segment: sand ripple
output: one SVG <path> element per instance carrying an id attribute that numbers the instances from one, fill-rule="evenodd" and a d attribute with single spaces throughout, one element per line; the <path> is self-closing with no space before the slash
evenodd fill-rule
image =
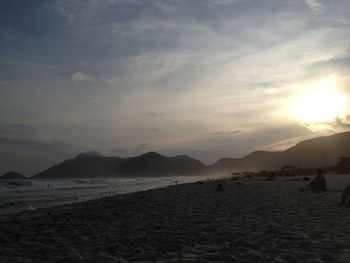
<path id="1" fill-rule="evenodd" d="M 350 210 L 338 207 L 336 203 L 338 193 L 333 191 L 320 194 L 296 191 L 304 182 L 286 182 L 281 180 L 270 182 L 266 182 L 259 178 L 250 178 L 245 180 L 243 187 L 236 185 L 229 181 L 222 181 L 225 191 L 215 192 L 216 182 L 207 182 L 203 184 L 189 184 L 136 193 L 52 208 L 29 211 L 14 215 L 1 216 L 0 221 L 0 262 L 350 262 Z"/>

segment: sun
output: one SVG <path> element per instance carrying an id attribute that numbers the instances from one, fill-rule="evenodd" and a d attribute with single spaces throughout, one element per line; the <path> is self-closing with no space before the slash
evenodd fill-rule
<path id="1" fill-rule="evenodd" d="M 292 117 L 306 123 L 310 124 L 325 123 L 333 121 L 335 118 L 343 116 L 346 114 L 347 100 L 346 96 L 336 89 L 335 81 L 331 78 L 320 81 L 312 85 L 305 89 L 297 96 L 291 101 L 289 108 L 289 112 Z"/>

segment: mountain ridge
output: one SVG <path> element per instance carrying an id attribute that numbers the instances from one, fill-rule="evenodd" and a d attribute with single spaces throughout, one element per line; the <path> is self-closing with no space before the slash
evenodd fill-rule
<path id="1" fill-rule="evenodd" d="M 317 167 L 320 168 L 335 165 L 337 156 L 350 156 L 350 131 L 326 136 L 318 137 L 302 141 L 291 147 L 283 151 L 269 152 L 271 151 L 255 151 L 241 158 L 226 158 L 224 161 L 220 159 L 210 167 L 214 170 L 226 171 L 235 170 L 247 170 L 251 171 L 266 170 L 276 170 L 287 165 L 291 165 L 302 168 L 313 168 Z"/>
<path id="2" fill-rule="evenodd" d="M 106 176 L 110 176 L 114 174 L 117 167 L 124 159 L 119 157 L 109 157 L 94 155 L 90 155 L 82 153 L 76 156 L 75 158 L 66 160 L 43 171 L 31 177 L 34 178 L 57 178 L 90 177 L 100 176 L 102 175 Z"/>
<path id="3" fill-rule="evenodd" d="M 205 165 L 201 162 L 187 155 L 179 155 L 170 157 L 164 156 L 156 152 L 148 152 L 137 156 L 126 158 L 122 158 L 114 156 L 108 157 L 97 155 L 86 154 L 82 153 L 72 159 L 66 160 L 45 170 L 33 176 L 33 178 L 56 178 L 87 177 L 102 177 L 154 176 L 191 175 L 207 174 L 218 172 L 230 172 L 270 170 L 277 170 L 284 166 L 290 165 L 301 168 L 321 168 L 335 165 L 337 156 L 350 156 L 350 131 L 346 132 L 304 140 L 285 150 L 273 152 L 269 151 L 254 151 L 247 155 L 241 158 L 231 158 L 225 157 L 220 159 L 212 165 Z"/>

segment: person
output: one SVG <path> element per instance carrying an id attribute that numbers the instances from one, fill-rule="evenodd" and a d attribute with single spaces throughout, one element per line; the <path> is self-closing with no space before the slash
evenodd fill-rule
<path id="1" fill-rule="evenodd" d="M 222 185 L 223 184 L 218 184 L 216 188 L 216 191 L 224 191 L 224 189 Z"/>
<path id="2" fill-rule="evenodd" d="M 312 190 L 316 192 L 320 192 L 327 191 L 326 179 L 325 178 L 322 174 L 322 170 L 318 170 L 317 172 L 317 176 L 310 182 L 311 191 Z"/>
<path id="3" fill-rule="evenodd" d="M 341 206 L 345 206 L 350 207 L 350 182 L 345 188 L 343 192 L 340 204 Z"/>

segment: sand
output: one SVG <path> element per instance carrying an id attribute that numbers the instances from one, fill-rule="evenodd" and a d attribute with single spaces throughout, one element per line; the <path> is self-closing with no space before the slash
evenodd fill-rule
<path id="1" fill-rule="evenodd" d="M 0 217 L 0 262 L 161 262 L 350 262 L 350 209 L 338 207 L 337 203 L 340 191 L 331 191 L 318 194 L 310 192 L 300 192 L 296 190 L 306 182 L 287 182 L 280 178 L 275 181 L 266 182 L 261 178 L 246 178 L 241 186 L 227 180 L 221 182 L 225 190 L 221 192 L 214 191 L 218 182 L 214 181 L 201 184 L 187 184 L 84 202 L 75 204 L 24 212 Z"/>

